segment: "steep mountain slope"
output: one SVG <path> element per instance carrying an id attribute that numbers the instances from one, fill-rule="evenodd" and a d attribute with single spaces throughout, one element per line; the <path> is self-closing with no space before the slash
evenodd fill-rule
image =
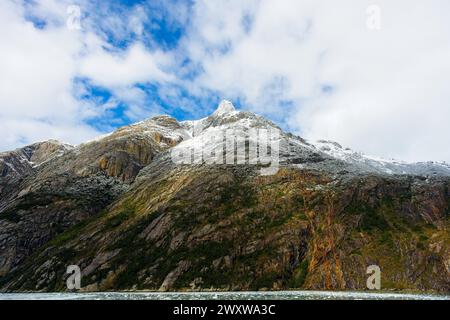
<path id="1" fill-rule="evenodd" d="M 51 153 L 47 158 L 40 156 L 41 161 L 32 165 L 32 161 L 37 158 L 38 153 L 27 152 L 30 150 L 40 150 L 33 145 L 12 153 L 7 159 L 18 159 L 18 165 L 11 166 L 13 174 L 2 179 L 0 194 L 0 275 L 5 274 L 16 267 L 31 253 L 68 228 L 98 213 L 126 190 L 143 167 L 151 162 L 154 156 L 182 140 L 184 131 L 173 118 L 162 116 L 130 126 L 122 128 L 111 134 L 94 141 L 72 148 L 65 148 L 50 159 Z"/>
<path id="2" fill-rule="evenodd" d="M 297 288 L 312 289 L 364 289 L 366 284 L 366 266 L 376 263 L 382 269 L 382 289 L 409 289 L 450 291 L 450 169 L 444 164 L 411 164 L 379 161 L 351 152 L 329 142 L 312 143 L 282 131 L 273 123 L 257 115 L 237 111 L 225 100 L 212 115 L 204 119 L 179 123 L 170 117 L 157 117 L 119 130 L 98 140 L 76 147 L 32 170 L 18 183 L 1 194 L 0 211 L 0 286 L 5 290 L 65 290 L 66 266 L 73 264 L 81 266 L 83 290 L 151 289 L 155 290 L 210 289 L 232 290 Z M 248 133 L 252 128 L 276 131 L 279 148 L 278 168 L 270 175 L 261 175 L 262 164 L 249 165 L 250 153 L 242 164 L 225 164 L 198 162 L 177 164 L 173 156 L 181 151 L 193 149 L 191 160 L 198 159 L 196 153 L 214 150 L 226 158 L 227 152 L 217 148 L 218 139 L 210 139 L 225 130 L 232 130 L 235 137 L 245 137 L 248 147 L 251 142 Z"/>
<path id="3" fill-rule="evenodd" d="M 53 140 L 37 143 L 13 151 L 0 153 L 0 176 L 3 180 L 17 178 L 22 176 L 27 173 L 31 172 L 33 167 L 40 165 L 42 163 L 60 155 L 66 151 L 71 149 L 72 146 Z"/>

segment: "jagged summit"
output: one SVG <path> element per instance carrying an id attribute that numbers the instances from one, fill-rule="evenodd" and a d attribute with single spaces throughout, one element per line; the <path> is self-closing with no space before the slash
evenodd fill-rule
<path id="1" fill-rule="evenodd" d="M 214 113 L 213 112 L 212 116 L 220 116 L 229 113 L 235 112 L 236 110 L 234 106 L 231 101 L 226 100 L 222 100 L 218 106 L 218 107 Z"/>

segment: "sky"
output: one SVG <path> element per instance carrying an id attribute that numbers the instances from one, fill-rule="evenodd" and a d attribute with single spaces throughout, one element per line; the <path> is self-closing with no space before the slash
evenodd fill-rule
<path id="1" fill-rule="evenodd" d="M 0 6 L 0 125 L 2 132 L 0 151 L 9 150 L 35 142 L 51 139 L 77 144 L 131 123 L 161 114 L 168 114 L 180 120 L 202 118 L 213 112 L 220 100 L 229 99 L 240 110 L 252 111 L 268 117 L 286 130 L 310 140 L 327 139 L 367 154 L 409 161 L 450 161 L 450 2 L 446 0 L 247 0 L 152 0 L 92 1 L 82 0 L 1 0 Z"/>

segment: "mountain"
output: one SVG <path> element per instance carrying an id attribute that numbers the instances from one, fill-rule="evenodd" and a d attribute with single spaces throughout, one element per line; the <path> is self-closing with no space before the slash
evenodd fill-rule
<path id="1" fill-rule="evenodd" d="M 62 154 L 67 150 L 71 149 L 72 146 L 53 140 L 36 143 L 13 151 L 0 153 L 0 176 L 4 179 L 16 178 L 32 171 L 34 167 L 38 166 L 44 162 Z"/>
<path id="2" fill-rule="evenodd" d="M 379 159 L 353 152 L 329 141 L 311 142 L 283 131 L 271 121 L 255 114 L 236 110 L 230 102 L 223 101 L 214 113 L 204 119 L 180 122 L 168 116 L 160 116 L 128 126 L 74 148 L 50 140 L 47 146 L 34 145 L 0 155 L 2 177 L 0 183 L 0 286 L 2 291 L 65 291 L 66 266 L 79 265 L 82 271 L 82 286 L 85 291 L 142 289 L 157 290 L 205 289 L 228 290 L 291 289 L 366 289 L 366 267 L 376 264 L 381 268 L 382 289 L 450 291 L 450 167 L 442 163 L 410 163 Z"/>

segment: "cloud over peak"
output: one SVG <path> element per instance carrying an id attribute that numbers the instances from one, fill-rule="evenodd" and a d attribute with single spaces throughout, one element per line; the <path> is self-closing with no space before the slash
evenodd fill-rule
<path id="1" fill-rule="evenodd" d="M 433 160 L 450 160 L 449 140 L 450 92 L 446 87 L 450 80 L 450 12 L 450 3 L 444 0 L 418 1 L 367 1 L 295 0 L 209 1 L 186 2 L 174 0 L 145 2 L 73 1 L 37 0 L 32 2 L 7 0 L 0 3 L 0 70 L 0 122 L 8 131 L 6 140 L 0 144 L 0 149 L 7 149 L 36 140 L 56 138 L 75 143 L 106 130 L 159 113 L 168 113 L 178 117 L 203 116 L 210 113 L 221 97 L 227 97 L 242 107 L 268 116 L 288 129 L 311 139 L 332 139 L 359 151 L 412 161 Z M 68 9 L 72 5 L 79 6 L 81 30 L 67 28 Z"/>

